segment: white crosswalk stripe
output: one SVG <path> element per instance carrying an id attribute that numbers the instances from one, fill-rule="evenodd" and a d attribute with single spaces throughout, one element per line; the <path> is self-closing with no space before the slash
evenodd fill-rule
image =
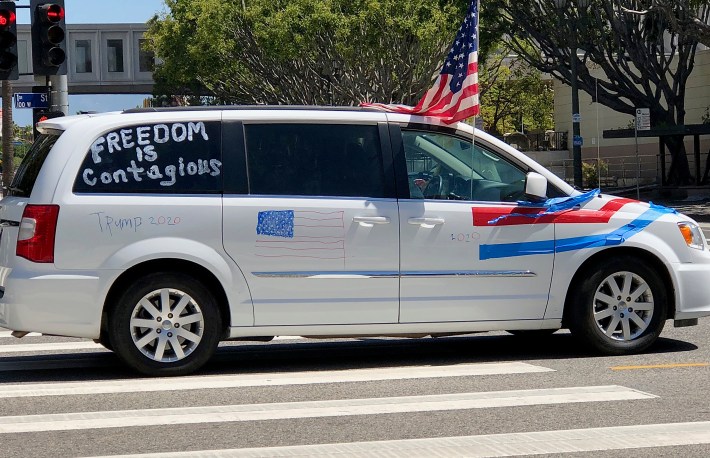
<path id="1" fill-rule="evenodd" d="M 155 383 L 155 379 L 139 379 L 79 382 L 57 382 L 42 384 L 32 384 L 4 385 L 0 391 L 0 398 L 70 395 L 89 395 L 114 393 L 149 392 L 206 389 L 290 385 L 301 385 L 407 379 L 474 376 L 479 375 L 500 375 L 554 371 L 551 369 L 518 362 L 508 363 L 467 364 L 443 366 L 410 366 L 391 368 L 273 373 L 243 374 L 224 376 L 192 376 L 177 378 L 162 379 L 160 384 Z"/>
<path id="2" fill-rule="evenodd" d="M 499 457 L 634 449 L 689 445 L 710 444 L 710 422 L 695 422 L 565 430 L 437 438 L 297 446 L 180 452 L 104 456 L 103 458 L 181 458 L 185 457 L 204 458 L 268 458 L 303 456 L 312 457 L 324 457 L 343 456 L 358 458 L 387 456 L 393 458 L 429 458 L 435 456 L 454 458 Z"/>
<path id="3" fill-rule="evenodd" d="M 288 402 L 273 402 L 215 403 L 214 394 L 185 407 L 137 408 L 104 408 L 100 401 L 91 409 L 50 408 L 30 415 L 0 415 L 0 437 L 11 438 L 24 434 L 44 435 L 59 432 L 68 435 L 84 434 L 108 428 L 124 429 L 131 438 L 138 431 L 164 426 L 184 425 L 188 432 L 193 425 L 212 424 L 266 424 L 270 421 L 293 422 L 309 419 L 354 418 L 369 416 L 433 413 L 440 415 L 479 409 L 538 408 L 565 405 L 639 403 L 636 408 L 659 397 L 631 386 L 589 385 L 481 391 L 466 390 L 442 394 L 393 395 L 377 397 L 360 394 L 349 396 L 347 387 L 336 391 L 340 396 L 323 399 L 316 395 L 307 400 Z M 394 438 L 387 440 L 315 444 L 299 443 L 275 447 L 228 448 L 187 452 L 167 449 L 163 452 L 116 456 L 145 458 L 190 457 L 254 457 L 319 456 L 375 457 L 384 456 L 411 458 L 438 456 L 455 457 L 516 456 L 552 453 L 587 452 L 685 445 L 710 444 L 710 422 L 694 422 L 579 429 L 566 429 L 411 439 Z M 15 402 L 34 402 L 30 398 L 42 398 L 35 405 L 80 406 L 84 398 L 111 395 L 114 403 L 123 396 L 134 396 L 134 400 L 145 394 L 193 393 L 196 397 L 211 390 L 246 388 L 257 389 L 357 384 L 380 381 L 436 384 L 446 381 L 490 380 L 493 387 L 497 378 L 539 374 L 537 381 L 553 380 L 557 371 L 540 365 L 514 361 L 410 366 L 378 367 L 357 369 L 238 373 L 227 375 L 201 375 L 163 379 L 141 378 L 75 381 L 0 383 L 0 405 Z M 106 351 L 103 347 L 90 341 L 47 342 L 45 336 L 27 336 L 27 343 L 0 345 L 0 366 L 30 362 L 40 369 L 55 370 L 61 367 L 61 359 L 34 359 L 26 354 L 39 355 L 48 352 Z M 98 353 L 89 359 L 87 364 L 105 365 L 107 361 Z M 287 336 L 279 340 L 294 340 L 300 338 Z"/>
<path id="4" fill-rule="evenodd" d="M 646 399 L 654 398 L 654 395 L 618 386 L 580 387 L 437 395 L 299 402 L 200 407 L 89 412 L 62 414 L 0 417 L 0 434 L 14 433 L 164 425 L 275 420 L 320 417 L 369 415 L 379 414 L 457 410 L 520 406 Z"/>

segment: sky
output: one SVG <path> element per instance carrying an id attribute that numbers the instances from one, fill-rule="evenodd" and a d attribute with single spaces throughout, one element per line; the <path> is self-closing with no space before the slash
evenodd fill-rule
<path id="1" fill-rule="evenodd" d="M 77 24 L 94 23 L 98 24 L 113 23 L 144 23 L 157 13 L 165 9 L 164 2 L 160 0 L 65 0 L 65 19 L 67 24 Z M 69 114 L 73 114 L 79 111 L 111 111 L 142 106 L 143 99 L 151 95 L 148 94 L 134 95 L 73 95 L 69 94 Z M 13 114 L 14 123 L 22 126 L 32 124 L 32 109 L 14 109 Z M 28 8 L 17 8 L 18 24 L 30 24 L 30 17 Z M 29 0 L 17 0 L 17 6 L 29 5 Z"/>

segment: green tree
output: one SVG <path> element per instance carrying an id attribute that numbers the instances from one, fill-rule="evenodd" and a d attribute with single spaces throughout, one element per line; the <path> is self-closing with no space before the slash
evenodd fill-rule
<path id="1" fill-rule="evenodd" d="M 512 55 L 505 43 L 501 43 L 481 66 L 480 80 L 481 84 L 481 109 L 486 131 L 499 136 L 512 131 L 545 130 L 554 128 L 554 94 L 551 80 L 542 78 L 541 73 L 516 55 Z"/>
<path id="2" fill-rule="evenodd" d="M 294 104 L 321 104 L 350 105 L 365 101 L 390 102 L 414 104 L 430 86 L 443 61 L 468 4 L 468 0 L 423 0 L 416 2 L 405 0 L 302 0 L 246 1 L 243 9 L 234 3 L 220 0 L 166 0 L 167 12 L 149 21 L 149 45 L 161 61 L 154 74 L 157 94 L 208 96 L 195 102 Z M 501 33 L 492 26 L 483 36 L 489 37 Z M 486 9 L 488 15 L 496 12 Z"/>

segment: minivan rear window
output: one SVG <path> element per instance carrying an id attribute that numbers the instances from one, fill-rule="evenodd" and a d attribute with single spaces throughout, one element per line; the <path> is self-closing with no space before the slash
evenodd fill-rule
<path id="1" fill-rule="evenodd" d="M 77 176 L 73 188 L 75 193 L 143 193 L 206 194 L 221 193 L 222 186 L 221 123 L 214 121 L 191 121 L 151 124 L 125 125 L 107 132 L 95 139 L 88 151 Z"/>
<path id="2" fill-rule="evenodd" d="M 62 132 L 58 133 L 43 134 L 38 137 L 24 158 L 16 173 L 8 190 L 8 196 L 25 197 L 30 197 L 33 188 L 41 168 L 50 151 Z"/>

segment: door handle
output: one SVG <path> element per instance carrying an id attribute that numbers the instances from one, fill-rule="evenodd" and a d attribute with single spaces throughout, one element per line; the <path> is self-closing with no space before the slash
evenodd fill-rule
<path id="1" fill-rule="evenodd" d="M 390 218 L 382 216 L 353 216 L 353 222 L 358 223 L 363 226 L 370 227 L 373 225 L 377 224 L 381 225 L 390 223 Z"/>
<path id="2" fill-rule="evenodd" d="M 419 217 L 415 218 L 409 218 L 407 223 L 414 225 L 420 225 L 426 227 L 433 227 L 437 225 L 441 225 L 445 223 L 445 219 L 442 218 Z"/>

